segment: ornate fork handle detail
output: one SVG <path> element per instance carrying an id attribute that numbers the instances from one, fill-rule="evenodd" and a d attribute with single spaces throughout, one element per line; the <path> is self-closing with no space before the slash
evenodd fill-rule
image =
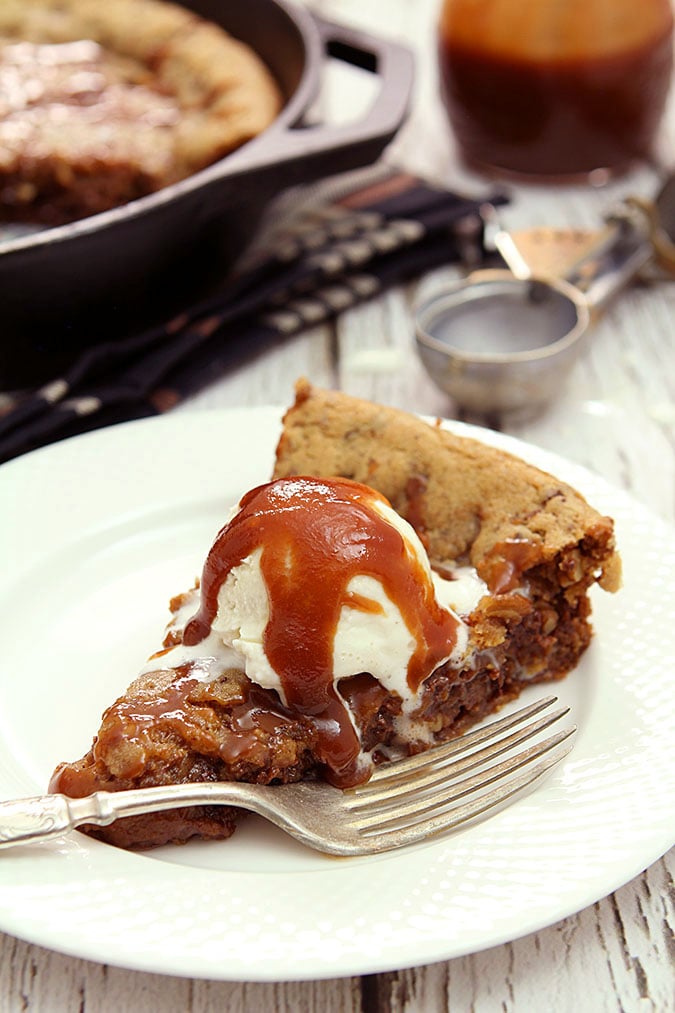
<path id="1" fill-rule="evenodd" d="M 123 807 L 114 804 L 114 797 L 112 793 L 99 792 L 82 799 L 73 799 L 58 794 L 39 796 L 0 803 L 0 848 L 19 844 L 36 843 L 60 836 L 85 822 L 103 826 L 111 823 L 121 815 L 119 809 Z"/>
<path id="2" fill-rule="evenodd" d="M 0 848 L 16 844 L 38 842 L 61 835 L 76 825 L 70 811 L 70 800 L 60 795 L 51 795 L 5 802 L 0 805 Z"/>
<path id="3" fill-rule="evenodd" d="M 0 849 L 20 844 L 37 843 L 59 836 L 83 824 L 106 826 L 121 817 L 198 804 L 214 803 L 227 804 L 229 794 L 232 803 L 252 807 L 247 785 L 247 803 L 238 797 L 237 784 L 192 783 L 188 784 L 131 790 L 118 793 L 100 791 L 83 798 L 75 799 L 59 794 L 46 795 L 8 801 L 0 803 Z"/>

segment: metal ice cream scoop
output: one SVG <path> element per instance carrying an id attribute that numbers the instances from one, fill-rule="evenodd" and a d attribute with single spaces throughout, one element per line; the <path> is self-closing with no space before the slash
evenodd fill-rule
<path id="1" fill-rule="evenodd" d="M 630 196 L 606 217 L 604 228 L 592 234 L 563 230 L 534 230 L 520 234 L 506 232 L 498 226 L 494 209 L 486 209 L 486 242 L 500 253 L 510 270 L 479 270 L 444 290 L 419 307 L 416 316 L 416 341 L 423 363 L 437 385 L 452 396 L 459 406 L 480 414 L 540 408 L 555 397 L 580 350 L 589 328 L 605 307 L 650 261 L 675 276 L 675 176 L 668 177 L 654 201 Z M 533 265 L 532 248 L 545 234 L 558 239 L 558 257 L 539 267 Z M 570 259 L 570 249 L 578 254 Z"/>

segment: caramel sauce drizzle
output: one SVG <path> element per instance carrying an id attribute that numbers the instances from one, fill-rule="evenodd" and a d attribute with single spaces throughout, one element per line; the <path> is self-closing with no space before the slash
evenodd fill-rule
<path id="1" fill-rule="evenodd" d="M 197 702 L 191 697 L 200 684 L 191 674 L 190 665 L 185 665 L 176 671 L 177 677 L 158 695 L 151 697 L 123 697 L 106 710 L 93 750 L 95 757 L 106 757 L 113 751 L 121 761 L 120 747 L 124 747 L 124 769 L 118 771 L 118 776 L 131 781 L 143 774 L 147 763 L 145 733 L 160 728 L 167 735 L 175 733 L 195 751 L 214 760 L 230 764 L 247 760 L 262 748 L 261 740 L 283 734 L 295 721 L 294 717 L 278 700 L 275 694 L 253 685 L 247 686 L 241 698 L 228 707 L 229 729 L 214 719 L 209 698 Z M 55 771 L 50 784 L 50 791 L 63 791 L 67 794 L 80 795 L 78 784 L 87 777 L 87 771 L 73 772 L 70 764 L 63 764 Z M 94 784 L 80 793 L 85 794 L 101 786 Z"/>
<path id="2" fill-rule="evenodd" d="M 347 480 L 298 477 L 280 480 L 255 488 L 242 499 L 239 511 L 218 535 L 206 559 L 202 575 L 200 609 L 185 627 L 184 643 L 195 646 L 208 635 L 218 610 L 218 594 L 229 573 L 262 545 L 260 564 L 269 599 L 269 617 L 262 642 L 271 666 L 278 673 L 288 707 L 311 720 L 318 735 L 317 754 L 329 781 L 342 787 L 362 781 L 364 773 L 359 771 L 360 741 L 344 702 L 335 688 L 333 669 L 333 645 L 343 606 L 374 612 L 382 610 L 379 604 L 347 591 L 351 579 L 362 574 L 377 579 L 399 611 L 416 644 L 408 663 L 407 682 L 413 692 L 450 653 L 456 641 L 457 619 L 437 604 L 430 579 L 398 530 L 388 523 L 372 504 L 382 498 L 369 487 Z"/>

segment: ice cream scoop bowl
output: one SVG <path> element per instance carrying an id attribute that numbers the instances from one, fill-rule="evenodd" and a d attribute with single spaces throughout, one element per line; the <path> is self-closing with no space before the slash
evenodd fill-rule
<path id="1" fill-rule="evenodd" d="M 567 282 L 518 279 L 508 271 L 477 271 L 421 306 L 418 311 L 416 329 L 417 347 L 425 367 L 438 386 L 453 397 L 463 407 L 480 414 L 498 411 L 510 412 L 547 403 L 557 394 L 564 379 L 574 363 L 590 324 L 590 311 L 581 293 Z"/>
<path id="2" fill-rule="evenodd" d="M 611 300 L 653 259 L 667 272 L 675 274 L 675 177 L 669 177 L 654 202 L 629 198 L 606 219 L 605 227 L 593 234 L 582 255 L 557 272 L 549 266 L 542 272 L 521 253 L 511 234 L 499 229 L 492 236 L 493 245 L 511 270 L 479 270 L 449 286 L 419 307 L 416 314 L 416 342 L 423 363 L 434 382 L 463 408 L 480 415 L 540 410 L 558 394 L 576 359 L 585 346 L 590 327 Z M 492 222 L 487 211 L 486 231 Z"/>

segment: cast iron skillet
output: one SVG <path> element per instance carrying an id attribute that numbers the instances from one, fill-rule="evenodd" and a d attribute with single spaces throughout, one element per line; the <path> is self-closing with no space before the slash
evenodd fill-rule
<path id="1" fill-rule="evenodd" d="M 285 106 L 271 127 L 260 136 L 212 166 L 157 193 L 75 223 L 0 242 L 0 388 L 8 389 L 43 379 L 89 343 L 108 337 L 118 338 L 167 316 L 207 289 L 249 241 L 266 204 L 284 188 L 374 162 L 405 118 L 414 71 L 409 51 L 400 45 L 322 21 L 284 0 L 188 0 L 183 4 L 250 44 L 272 70 L 285 96 Z M 323 67 L 328 56 L 362 67 L 380 78 L 379 94 L 364 118 L 347 125 L 303 126 L 303 118 L 319 89 Z"/>

